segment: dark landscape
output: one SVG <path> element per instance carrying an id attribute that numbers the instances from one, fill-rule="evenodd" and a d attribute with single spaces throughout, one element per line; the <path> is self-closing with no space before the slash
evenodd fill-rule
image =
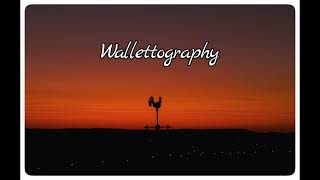
<path id="1" fill-rule="evenodd" d="M 294 133 L 260 133 L 239 129 L 185 130 L 132 130 L 110 129 L 26 129 L 25 136 L 26 156 L 26 172 L 31 175 L 289 175 L 293 173 L 295 168 L 295 151 L 294 147 L 295 143 Z"/>

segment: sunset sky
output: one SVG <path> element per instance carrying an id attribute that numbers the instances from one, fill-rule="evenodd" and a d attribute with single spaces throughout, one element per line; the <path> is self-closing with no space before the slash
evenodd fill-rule
<path id="1" fill-rule="evenodd" d="M 295 89 L 294 9 L 290 6 L 139 6 L 53 6 L 33 5 L 26 8 L 26 76 L 26 105 L 26 128 L 109 128 L 142 129 L 146 124 L 155 125 L 155 109 L 148 106 L 148 98 L 153 95 L 157 102 L 159 95 L 164 99 L 159 113 L 160 125 L 169 125 L 173 128 L 194 128 L 198 129 L 215 128 L 243 128 L 258 131 L 294 131 L 295 123 Z M 201 48 L 205 41 L 209 41 L 209 48 L 220 49 L 220 58 L 215 66 L 209 68 L 207 60 L 194 60 L 191 66 L 187 67 L 187 60 L 175 59 L 170 66 L 165 68 L 162 60 L 146 60 L 142 59 L 129 61 L 100 59 L 101 43 L 118 42 L 124 49 L 129 40 L 138 40 L 142 48 L 149 44 L 156 44 L 164 48 Z"/>

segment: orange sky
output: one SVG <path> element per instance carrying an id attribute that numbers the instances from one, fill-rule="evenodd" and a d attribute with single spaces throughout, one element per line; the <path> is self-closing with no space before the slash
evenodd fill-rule
<path id="1" fill-rule="evenodd" d="M 160 125 L 170 124 L 172 128 L 243 128 L 259 131 L 294 131 L 295 110 L 294 71 L 294 13 L 290 6 L 153 6 L 146 7 L 133 6 L 29 6 L 26 11 L 26 128 L 119 128 L 136 129 L 143 128 L 145 124 L 154 125 L 155 117 L 155 109 L 148 106 L 147 101 L 152 94 L 157 101 L 159 96 L 163 96 L 163 103 L 159 113 Z M 99 60 L 101 43 L 118 42 L 123 48 L 129 40 L 137 40 L 143 45 L 157 43 L 160 48 L 201 48 L 205 41 L 209 41 L 209 47 L 219 49 L 221 56 L 214 67 L 209 67 L 206 60 L 195 60 L 189 68 L 186 60 L 175 59 L 167 69 L 162 66 L 163 60 L 135 60 L 131 61 L 107 60 Z"/>

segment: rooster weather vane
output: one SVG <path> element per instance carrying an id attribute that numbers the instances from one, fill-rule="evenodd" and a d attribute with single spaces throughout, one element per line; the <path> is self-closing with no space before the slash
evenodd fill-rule
<path id="1" fill-rule="evenodd" d="M 160 107 L 161 107 L 162 99 L 160 95 L 159 100 L 158 102 L 154 102 L 154 100 L 153 96 L 151 96 L 148 101 L 148 105 L 154 107 L 156 110 L 156 124 L 154 127 L 150 127 L 147 125 L 144 127 L 147 131 L 148 129 L 149 128 L 155 128 L 156 130 L 160 130 L 160 128 L 164 128 L 168 129 L 171 127 L 168 125 L 164 127 L 161 127 L 159 124 L 158 112 Z"/>

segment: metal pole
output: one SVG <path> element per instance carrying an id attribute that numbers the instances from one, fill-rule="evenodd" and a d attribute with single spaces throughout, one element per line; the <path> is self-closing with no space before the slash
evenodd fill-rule
<path id="1" fill-rule="evenodd" d="M 159 124 L 158 123 L 158 108 L 156 108 L 156 119 L 157 123 L 156 126 L 156 130 L 159 130 L 160 128 Z"/>
<path id="2" fill-rule="evenodd" d="M 157 126 L 158 124 L 158 108 L 156 108 L 156 114 L 157 118 L 156 116 L 157 120 L 156 118 L 157 122 Z"/>

